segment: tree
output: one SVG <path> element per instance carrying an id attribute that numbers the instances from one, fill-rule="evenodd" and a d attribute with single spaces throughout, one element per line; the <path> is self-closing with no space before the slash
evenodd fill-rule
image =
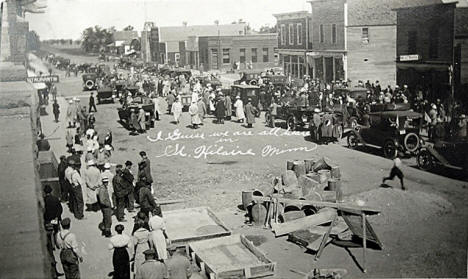
<path id="1" fill-rule="evenodd" d="M 276 33 L 277 31 L 277 25 L 276 25 L 272 27 L 271 27 L 267 24 L 262 26 L 261 26 L 258 33 Z"/>
<path id="2" fill-rule="evenodd" d="M 97 26 L 86 28 L 82 33 L 82 41 L 81 46 L 85 52 L 98 52 L 104 48 L 104 47 L 113 42 L 113 27 L 106 29 L 96 25 Z"/>
<path id="3" fill-rule="evenodd" d="M 122 30 L 124 31 L 133 31 L 134 29 L 134 27 L 130 25 L 129 25 Z"/>

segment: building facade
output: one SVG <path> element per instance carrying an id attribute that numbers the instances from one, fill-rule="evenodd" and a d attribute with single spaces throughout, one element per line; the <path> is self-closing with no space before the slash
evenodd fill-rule
<path id="1" fill-rule="evenodd" d="M 301 78 L 305 75 L 311 75 L 312 70 L 307 62 L 307 53 L 312 47 L 310 38 L 311 28 L 311 14 L 306 11 L 299 11 L 297 12 L 283 13 L 274 15 L 277 20 L 278 42 L 277 40 L 278 47 L 279 63 L 283 68 L 286 75 L 289 75 L 294 78 Z"/>
<path id="2" fill-rule="evenodd" d="M 345 79 L 347 78 L 345 70 L 347 61 L 345 42 L 345 0 L 309 0 L 312 8 L 312 17 L 311 36 L 312 47 L 311 51 L 307 54 L 309 62 L 313 70 L 312 77 L 328 82 Z"/>
<path id="3" fill-rule="evenodd" d="M 278 46 L 278 41 L 276 32 L 271 34 L 257 34 L 238 36 L 216 36 L 198 37 L 199 66 L 205 70 L 229 70 L 236 69 L 238 65 L 240 70 L 249 68 L 256 69 L 261 69 L 270 68 L 276 66 L 275 57 L 275 50 Z"/>
<path id="4" fill-rule="evenodd" d="M 396 85 L 396 12 L 392 10 L 400 4 L 401 0 L 374 0 L 370 1 L 362 0 L 348 0 L 345 4 L 345 20 L 346 22 L 345 27 L 347 58 L 347 78 L 351 80 L 351 84 L 356 84 L 360 79 L 365 83 L 368 79 L 372 84 L 376 81 L 383 85 L 389 85 L 393 87 Z"/>
<path id="5" fill-rule="evenodd" d="M 451 68 L 454 62 L 454 44 L 455 12 L 456 4 L 435 4 L 431 5 L 396 9 L 397 13 L 397 80 L 398 84 L 407 84 L 412 90 L 421 90 L 426 93 L 426 98 L 433 101 L 438 98 L 445 99 L 450 96 L 453 79 Z"/>

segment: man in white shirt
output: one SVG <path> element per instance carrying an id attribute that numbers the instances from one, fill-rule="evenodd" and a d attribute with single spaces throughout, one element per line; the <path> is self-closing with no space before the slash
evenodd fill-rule
<path id="1" fill-rule="evenodd" d="M 79 263 L 83 262 L 83 258 L 79 255 L 78 243 L 75 234 L 70 231 L 71 221 L 69 218 L 64 218 L 61 223 L 63 229 L 57 234 L 56 241 L 57 245 L 60 250 L 60 257 L 63 268 L 65 274 L 65 278 L 73 278 L 80 279 Z"/>

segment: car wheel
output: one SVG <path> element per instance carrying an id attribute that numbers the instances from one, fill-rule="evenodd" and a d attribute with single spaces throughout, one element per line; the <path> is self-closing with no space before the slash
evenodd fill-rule
<path id="1" fill-rule="evenodd" d="M 403 144 L 404 143 L 405 150 L 406 150 L 409 152 L 413 152 L 417 151 L 420 146 L 420 139 L 418 135 L 414 133 L 409 133 L 405 136 Z"/>
<path id="2" fill-rule="evenodd" d="M 431 155 L 429 151 L 425 150 L 422 150 L 417 156 L 417 164 L 419 168 L 425 171 L 429 171 L 433 169 L 435 164 L 433 156 Z"/>
<path id="3" fill-rule="evenodd" d="M 393 141 L 389 140 L 387 141 L 386 141 L 383 147 L 384 156 L 389 159 L 393 159 L 397 157 L 398 152 L 397 147 Z"/>
<path id="4" fill-rule="evenodd" d="M 352 129 L 356 129 L 357 126 L 358 128 L 358 123 L 356 117 L 351 117 L 349 121 L 350 128 Z"/>
<path id="5" fill-rule="evenodd" d="M 350 133 L 347 138 L 347 143 L 349 148 L 353 149 L 357 148 L 359 144 L 359 140 L 356 134 L 352 133 Z"/>
<path id="6" fill-rule="evenodd" d="M 287 129 L 293 131 L 296 129 L 296 125 L 297 125 L 295 117 L 292 115 L 287 118 Z"/>

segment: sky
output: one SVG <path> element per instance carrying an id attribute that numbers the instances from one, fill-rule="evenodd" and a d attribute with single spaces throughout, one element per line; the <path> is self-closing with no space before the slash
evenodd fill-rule
<path id="1" fill-rule="evenodd" d="M 304 10 L 310 10 L 310 4 L 303 0 L 41 0 L 40 3 L 46 3 L 47 7 L 44 14 L 27 14 L 26 18 L 29 22 L 30 29 L 36 31 L 42 40 L 51 39 L 79 39 L 83 30 L 90 26 L 98 25 L 102 27 L 114 26 L 119 30 L 129 25 L 135 26 L 135 30 L 141 31 L 146 21 L 155 22 L 156 26 L 175 26 L 182 25 L 184 21 L 191 25 L 200 25 L 213 24 L 216 19 L 221 24 L 227 24 L 242 19 L 255 29 L 266 24 L 274 26 L 276 21 L 272 14 Z"/>

